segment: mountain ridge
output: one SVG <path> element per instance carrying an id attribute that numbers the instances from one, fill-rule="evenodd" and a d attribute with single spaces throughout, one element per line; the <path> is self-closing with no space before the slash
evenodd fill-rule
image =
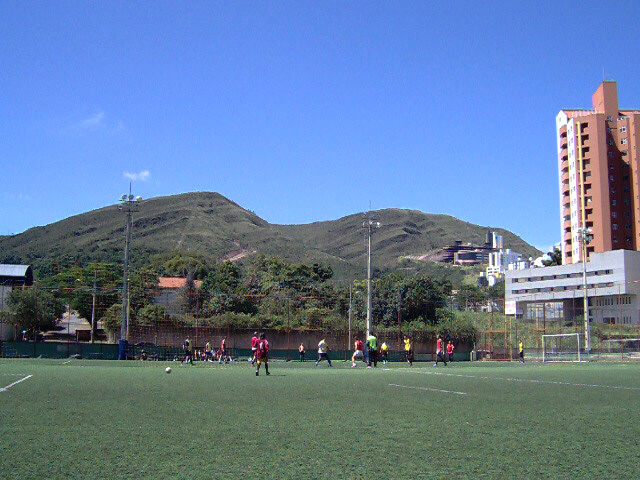
<path id="1" fill-rule="evenodd" d="M 365 212 L 356 213 L 333 220 L 324 220 L 303 224 L 272 224 L 217 192 L 190 192 L 175 195 L 156 197 L 141 201 L 133 217 L 132 261 L 134 265 L 150 255 L 167 253 L 176 250 L 196 251 L 212 261 L 239 256 L 238 261 L 259 253 L 280 255 L 290 261 L 309 263 L 318 262 L 330 264 L 340 276 L 359 269 L 366 256 L 365 230 L 362 226 Z M 33 227 L 20 234 L 0 237 L 0 262 L 40 264 L 54 263 L 61 258 L 71 258 L 78 262 L 107 261 L 120 261 L 122 256 L 125 222 L 124 214 L 118 210 L 118 205 L 109 205 L 42 226 Z M 445 214 L 432 214 L 413 209 L 388 208 L 371 212 L 383 224 L 374 234 L 375 265 L 383 270 L 407 269 L 406 257 L 429 254 L 456 240 L 483 245 L 488 229 L 503 235 L 506 247 L 527 256 L 540 255 L 538 250 L 508 230 L 476 225 Z"/>

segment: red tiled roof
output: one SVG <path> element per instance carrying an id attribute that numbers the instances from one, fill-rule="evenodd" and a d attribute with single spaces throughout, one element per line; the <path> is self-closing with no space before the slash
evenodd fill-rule
<path id="1" fill-rule="evenodd" d="M 184 288 L 186 284 L 186 278 L 174 277 L 159 277 L 158 284 L 158 288 L 173 289 L 177 289 Z M 202 280 L 195 280 L 194 283 L 197 289 L 202 286 Z"/>

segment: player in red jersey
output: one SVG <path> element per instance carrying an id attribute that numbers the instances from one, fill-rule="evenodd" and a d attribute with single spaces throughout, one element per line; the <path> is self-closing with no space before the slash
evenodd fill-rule
<path id="1" fill-rule="evenodd" d="M 270 375 L 269 371 L 268 364 L 269 342 L 265 339 L 265 334 L 261 332 L 256 352 L 257 359 L 256 376 L 259 376 L 259 370 L 262 363 L 265 365 L 266 375 Z"/>
<path id="2" fill-rule="evenodd" d="M 442 361 L 444 363 L 445 367 L 447 363 L 444 354 L 443 341 L 440 335 L 438 335 L 437 338 L 437 347 L 436 358 L 436 362 L 433 366 L 438 366 L 438 361 Z"/>
<path id="3" fill-rule="evenodd" d="M 356 339 L 355 344 L 355 351 L 353 355 L 352 356 L 352 368 L 356 368 L 356 358 L 360 358 L 364 359 L 364 351 L 363 353 L 364 346 L 362 340 L 358 339 Z"/>
<path id="4" fill-rule="evenodd" d="M 454 346 L 452 341 L 449 341 L 447 344 L 447 354 L 449 361 L 449 362 L 453 362 L 453 360 Z"/>
<path id="5" fill-rule="evenodd" d="M 259 343 L 260 340 L 258 336 L 258 332 L 256 331 L 253 336 L 251 343 L 252 357 L 251 359 L 252 365 L 255 365 L 256 359 L 256 355 L 257 347 Z"/>

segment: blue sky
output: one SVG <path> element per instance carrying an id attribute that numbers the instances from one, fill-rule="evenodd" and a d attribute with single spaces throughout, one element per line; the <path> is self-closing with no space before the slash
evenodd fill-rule
<path id="1" fill-rule="evenodd" d="M 53 2 L 7 1 L 0 2 L 0 172 L 2 179 L 0 234 L 15 233 L 116 202 L 133 177 L 133 192 L 146 198 L 192 191 L 217 191 L 273 223 L 300 223 L 337 218 L 369 208 L 395 207 L 450 214 L 476 224 L 506 227 L 537 246 L 546 248 L 559 240 L 560 228 L 556 161 L 555 116 L 562 107 L 591 107 L 591 95 L 604 77 L 617 80 L 622 107 L 640 108 L 640 67 L 637 60 L 639 10 L 635 2 L 375 2 L 369 1 L 211 2 Z"/>

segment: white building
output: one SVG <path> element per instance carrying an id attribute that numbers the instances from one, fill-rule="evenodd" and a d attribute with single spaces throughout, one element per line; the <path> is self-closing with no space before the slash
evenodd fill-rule
<path id="1" fill-rule="evenodd" d="M 512 270 L 522 268 L 528 268 L 529 264 L 526 260 L 524 260 L 522 254 L 507 249 L 489 253 L 489 265 L 486 269 L 487 276 L 496 276 L 498 277 L 502 275 L 508 270 Z M 527 262 L 524 264 L 521 262 Z"/>
<path id="2" fill-rule="evenodd" d="M 525 319 L 536 320 L 573 322 L 577 316 L 583 316 L 583 263 L 556 266 L 506 271 L 505 276 L 505 302 L 516 302 L 518 312 L 522 312 Z M 640 251 L 617 250 L 592 254 L 587 265 L 587 290 L 590 322 L 599 323 L 632 324 L 640 324 Z"/>

